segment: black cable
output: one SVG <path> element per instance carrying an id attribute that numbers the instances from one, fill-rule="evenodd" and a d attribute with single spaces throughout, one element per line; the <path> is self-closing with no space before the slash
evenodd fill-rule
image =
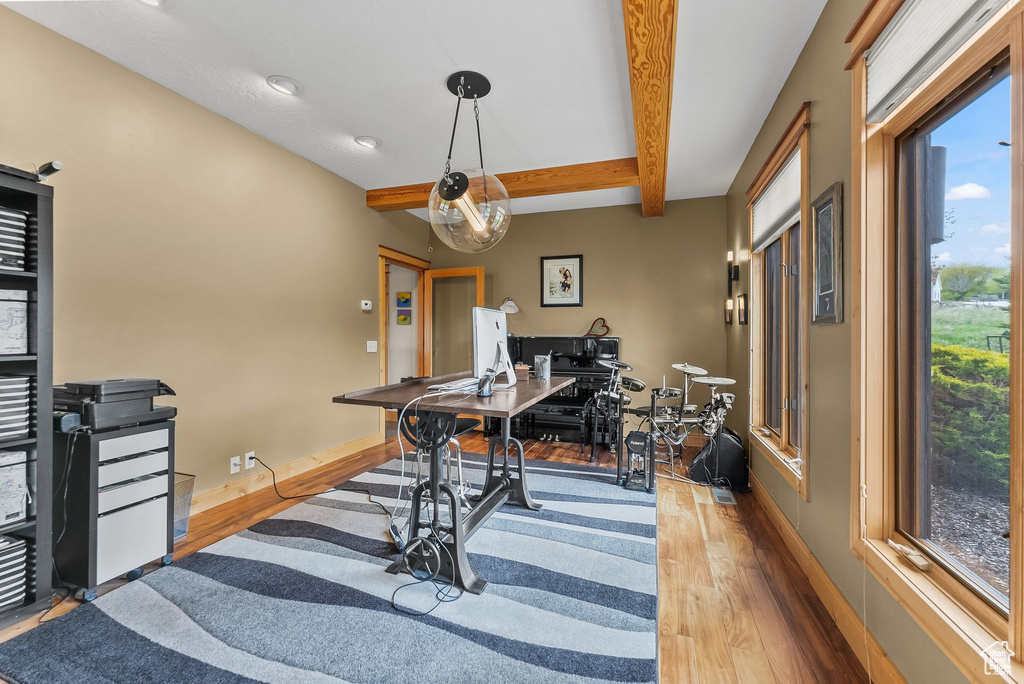
<path id="1" fill-rule="evenodd" d="M 258 462 L 271 472 L 273 485 L 274 490 L 278 497 L 284 500 L 299 499 L 305 499 L 332 491 L 336 491 L 333 488 L 324 492 L 318 492 L 301 495 L 287 496 L 280 493 L 276 480 L 276 474 L 274 470 L 257 457 L 253 456 L 254 460 Z"/>
<path id="2" fill-rule="evenodd" d="M 39 623 L 47 622 L 46 617 L 58 606 L 65 600 L 71 596 L 72 592 L 72 587 L 59 587 L 51 594 L 51 607 L 42 614 L 39 619 Z M 52 603 L 53 599 L 60 593 L 62 589 L 67 589 L 67 593 L 61 597 L 57 603 Z"/>
<path id="3" fill-rule="evenodd" d="M 381 508 L 384 514 L 390 517 L 391 511 L 382 503 L 372 498 L 371 492 L 367 489 L 354 489 L 346 488 L 339 491 L 348 491 L 366 494 L 369 502 L 374 504 Z"/>
<path id="4" fill-rule="evenodd" d="M 450 603 L 460 599 L 464 592 L 460 587 L 453 597 L 452 593 L 455 589 L 455 566 L 452 554 L 444 544 L 436 528 L 431 523 L 431 531 L 439 549 L 443 549 L 448 556 L 452 573 L 452 577 L 447 585 L 437 581 L 436 574 L 426 579 L 417 579 L 399 586 L 393 592 L 390 602 L 393 609 L 411 616 L 420 617 L 429 615 L 443 603 Z M 407 587 L 420 585 L 426 582 L 431 582 L 435 589 L 436 604 L 426 611 L 416 611 L 407 609 L 396 604 L 395 599 L 399 591 Z"/>
<path id="5" fill-rule="evenodd" d="M 275 471 L 258 458 L 254 456 L 254 460 L 258 462 L 271 472 L 274 489 L 278 497 L 284 500 L 299 499 L 305 499 L 332 491 L 339 491 L 336 489 L 331 489 L 324 492 L 314 493 L 303 495 L 286 496 L 280 493 L 276 481 L 276 475 Z M 390 517 L 391 513 L 384 504 L 372 498 L 372 494 L 366 489 L 344 489 L 343 491 L 352 491 L 366 494 L 369 502 L 374 504 L 381 508 L 385 515 Z"/>
<path id="6" fill-rule="evenodd" d="M 70 474 L 72 458 L 74 453 L 74 447 L 78 434 L 89 429 L 82 426 L 73 429 L 66 448 L 64 469 L 61 478 L 58 482 L 58 490 L 63 483 L 62 506 L 62 523 L 61 532 L 53 543 L 53 553 L 51 553 L 51 565 L 57 580 L 58 588 L 51 597 L 55 596 L 62 582 L 55 558 L 58 546 L 66 531 L 67 521 L 67 498 L 70 485 Z"/>

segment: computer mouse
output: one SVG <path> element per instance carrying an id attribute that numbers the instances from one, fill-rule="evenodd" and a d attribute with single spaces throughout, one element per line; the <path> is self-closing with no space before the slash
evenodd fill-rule
<path id="1" fill-rule="evenodd" d="M 492 395 L 493 389 L 493 385 L 495 378 L 494 374 L 486 373 L 479 381 L 477 391 L 477 396 L 484 397 L 488 397 Z"/>

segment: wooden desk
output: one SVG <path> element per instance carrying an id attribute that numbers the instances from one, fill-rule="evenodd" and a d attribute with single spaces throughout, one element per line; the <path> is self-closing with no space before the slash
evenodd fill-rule
<path id="1" fill-rule="evenodd" d="M 488 583 L 478 576 L 469 564 L 464 544 L 501 505 L 509 501 L 534 510 L 542 507 L 531 499 L 527 485 L 523 444 L 510 435 L 511 418 L 532 405 L 572 384 L 575 378 L 559 377 L 548 380 L 529 379 L 507 389 L 495 389 L 491 397 L 477 397 L 474 390 L 441 394 L 429 390 L 429 386 L 471 376 L 468 371 L 460 373 L 357 391 L 334 397 L 333 402 L 402 410 L 411 404 L 399 426 L 405 436 L 430 454 L 429 478 L 412 490 L 410 529 L 405 555 L 386 569 L 390 573 L 440 567 L 438 576 L 451 580 L 467 592 L 480 594 Z M 497 417 L 501 423 L 501 438 L 490 441 L 483 492 L 472 500 L 472 508 L 464 515 L 461 497 L 443 476 L 443 464 L 449 453 L 448 446 L 453 437 L 458 413 Z M 429 520 L 421 520 L 424 495 L 432 502 L 432 513 Z M 450 525 L 440 515 L 442 497 L 448 501 Z M 514 472 L 509 462 L 510 446 L 517 451 L 517 466 Z M 433 555 L 428 544 L 441 544 L 448 552 Z M 496 458 L 499 444 L 502 450 L 502 460 L 499 464 Z"/>

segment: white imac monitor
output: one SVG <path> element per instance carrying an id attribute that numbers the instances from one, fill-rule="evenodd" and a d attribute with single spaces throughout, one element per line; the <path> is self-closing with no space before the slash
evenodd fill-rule
<path id="1" fill-rule="evenodd" d="M 490 369 L 498 374 L 505 373 L 508 384 L 495 383 L 494 388 L 499 389 L 517 384 L 514 369 L 507 348 L 507 324 L 505 312 L 479 307 L 473 307 L 474 364 L 473 375 L 477 378 L 483 377 Z"/>

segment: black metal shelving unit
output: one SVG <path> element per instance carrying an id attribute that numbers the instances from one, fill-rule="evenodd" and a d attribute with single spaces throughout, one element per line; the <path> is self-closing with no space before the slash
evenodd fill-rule
<path id="1" fill-rule="evenodd" d="M 28 483 L 32 499 L 28 519 L 0 527 L 0 534 L 24 538 L 28 544 L 27 590 L 24 604 L 0 612 L 0 628 L 16 623 L 35 613 L 49 608 L 53 590 L 51 554 L 52 532 L 52 437 L 51 418 L 53 409 L 52 392 L 52 337 L 53 325 L 52 286 L 53 188 L 32 179 L 29 174 L 0 165 L 0 205 L 28 213 L 26 271 L 0 270 L 0 289 L 27 291 L 29 303 L 29 335 L 28 354 L 0 356 L 0 375 L 14 374 L 30 376 L 30 431 L 28 437 L 0 442 L 0 449 L 24 449 L 28 455 Z"/>

